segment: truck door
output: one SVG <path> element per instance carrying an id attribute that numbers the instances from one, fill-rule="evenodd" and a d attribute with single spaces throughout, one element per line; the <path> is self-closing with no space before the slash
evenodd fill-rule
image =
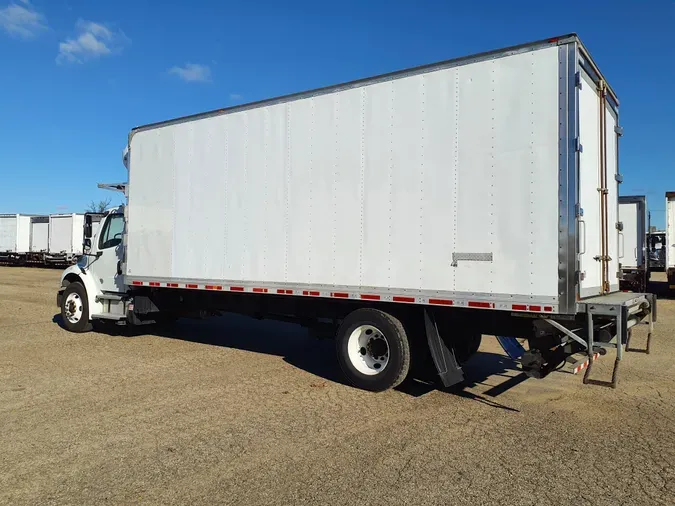
<path id="1" fill-rule="evenodd" d="M 618 219 L 618 156 L 617 115 L 609 104 L 605 82 L 591 77 L 582 67 L 580 72 L 579 109 L 579 222 L 578 226 L 579 246 L 579 291 L 582 298 L 618 290 L 618 268 L 619 264 L 618 251 L 618 231 L 616 227 Z"/>
<path id="2" fill-rule="evenodd" d="M 122 259 L 123 251 L 124 215 L 121 213 L 112 213 L 107 216 L 95 238 L 96 242 L 96 250 L 99 256 L 89 263 L 89 269 L 91 273 L 98 281 L 103 291 L 114 292 L 120 292 L 124 291 L 123 276 L 118 272 L 119 263 Z"/>

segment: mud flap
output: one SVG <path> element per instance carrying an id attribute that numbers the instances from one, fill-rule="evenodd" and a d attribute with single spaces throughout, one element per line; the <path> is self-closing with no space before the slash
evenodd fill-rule
<path id="1" fill-rule="evenodd" d="M 444 387 L 448 387 L 460 383 L 464 380 L 463 372 L 456 359 L 453 350 L 447 346 L 445 342 L 439 334 L 437 325 L 433 313 L 425 309 L 424 313 L 425 327 L 428 344 L 430 352 L 439 376 Z"/>
<path id="2" fill-rule="evenodd" d="M 503 349 L 512 360 L 518 360 L 524 355 L 525 351 L 523 347 L 516 338 L 510 337 L 500 336 L 496 336 L 499 343 Z"/>

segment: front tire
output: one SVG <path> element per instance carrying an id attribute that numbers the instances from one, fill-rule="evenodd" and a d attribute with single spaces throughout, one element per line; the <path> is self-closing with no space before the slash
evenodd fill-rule
<path id="1" fill-rule="evenodd" d="M 89 311 L 87 294 L 84 286 L 81 283 L 75 282 L 70 284 L 65 288 L 62 299 L 61 308 L 61 316 L 64 327 L 69 331 L 78 333 L 90 331 L 93 327 L 89 319 Z"/>
<path id="2" fill-rule="evenodd" d="M 400 384 L 407 376 L 410 366 L 410 346 L 405 330 L 401 322 L 392 315 L 376 309 L 362 308 L 352 312 L 344 319 L 338 330 L 336 343 L 338 359 L 341 369 L 350 383 L 356 387 L 366 390 L 379 392 L 392 388 Z"/>

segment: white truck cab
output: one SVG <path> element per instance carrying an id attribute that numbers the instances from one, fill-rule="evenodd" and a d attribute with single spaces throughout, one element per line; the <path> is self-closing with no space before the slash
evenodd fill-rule
<path id="1" fill-rule="evenodd" d="M 89 215 L 85 216 L 84 245 L 85 252 L 75 265 L 71 266 L 64 271 L 61 277 L 58 295 L 58 303 L 62 310 L 63 324 L 68 330 L 79 332 L 90 330 L 92 319 L 105 319 L 111 312 L 110 302 L 120 300 L 120 295 L 126 292 L 121 268 L 124 252 L 123 242 L 125 225 L 124 206 L 106 212 L 96 234 L 92 236 L 92 221 Z"/>

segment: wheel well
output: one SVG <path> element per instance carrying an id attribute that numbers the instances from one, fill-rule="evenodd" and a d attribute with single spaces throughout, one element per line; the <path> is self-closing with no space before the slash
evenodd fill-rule
<path id="1" fill-rule="evenodd" d="M 70 273 L 72 274 L 69 274 L 63 279 L 62 284 L 63 287 L 67 287 L 69 284 L 77 282 L 77 283 L 81 283 L 81 279 L 75 274 Z"/>

